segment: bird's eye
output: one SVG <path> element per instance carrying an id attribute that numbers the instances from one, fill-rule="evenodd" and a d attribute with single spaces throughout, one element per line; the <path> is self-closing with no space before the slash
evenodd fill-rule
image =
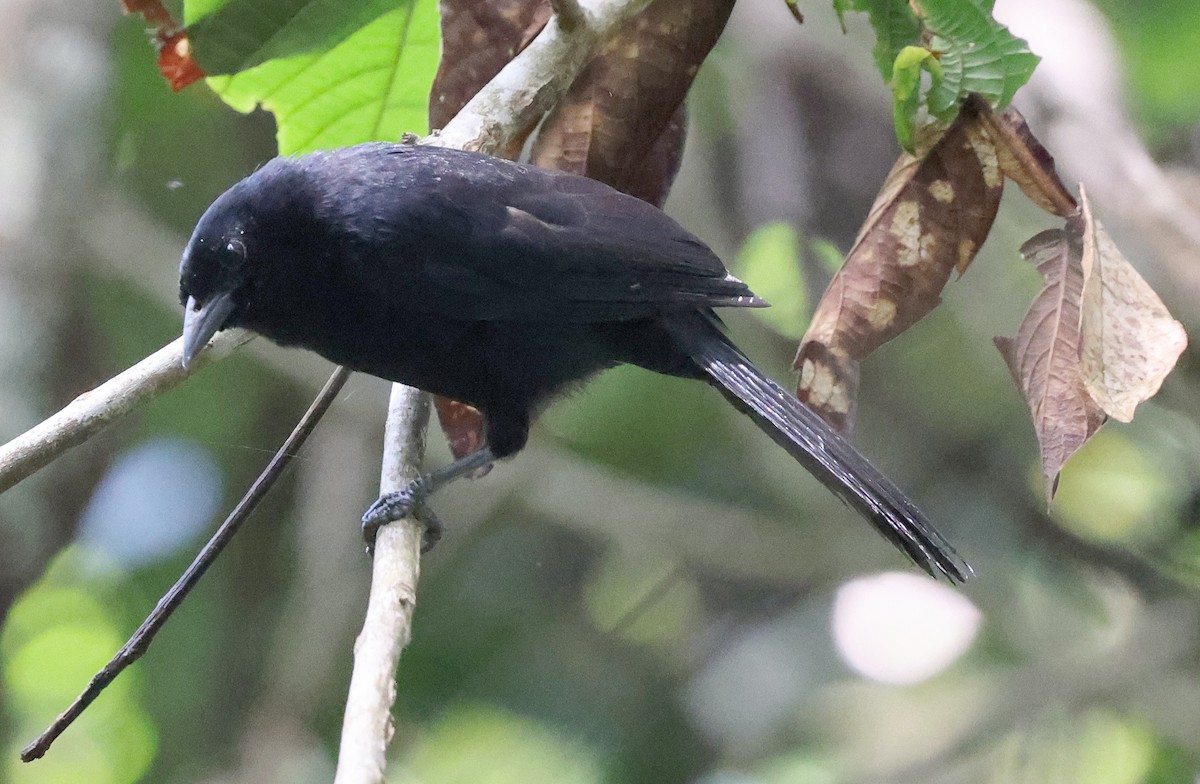
<path id="1" fill-rule="evenodd" d="M 243 259 L 246 257 L 246 250 L 244 245 L 239 239 L 232 239 L 226 245 L 225 250 L 229 253 L 234 254 Z"/>

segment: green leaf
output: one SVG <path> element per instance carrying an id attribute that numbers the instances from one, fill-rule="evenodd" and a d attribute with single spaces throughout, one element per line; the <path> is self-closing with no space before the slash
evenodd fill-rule
<path id="1" fill-rule="evenodd" d="M 835 245 L 827 240 L 818 238 L 811 238 L 809 242 L 809 248 L 819 266 L 831 276 L 837 273 L 844 264 L 845 256 Z"/>
<path id="2" fill-rule="evenodd" d="M 935 81 L 941 79 L 941 69 L 932 52 L 921 47 L 909 46 L 901 50 L 896 59 L 892 72 L 891 86 L 893 97 L 893 120 L 898 140 L 904 149 L 910 153 L 915 153 L 915 131 L 919 107 L 921 76 L 923 70 L 927 68 L 934 75 Z"/>
<path id="3" fill-rule="evenodd" d="M 277 117 L 279 152 L 286 154 L 335 147 L 371 140 L 397 140 L 405 131 L 424 132 L 428 130 L 427 100 L 440 53 L 440 32 L 436 0 L 366 0 L 350 3 L 332 0 L 190 0 L 184 10 L 196 59 L 211 77 L 208 84 L 233 108 L 246 113 L 261 105 Z"/>
<path id="4" fill-rule="evenodd" d="M 935 115 L 947 120 L 956 112 L 960 101 L 969 93 L 980 92 L 994 107 L 1001 108 L 1008 104 L 1017 90 L 1028 80 L 1040 59 L 1030 51 L 1025 41 L 1015 36 L 991 17 L 992 2 L 988 0 L 913 0 L 923 24 L 934 35 L 930 47 L 938 56 L 945 76 L 929 91 L 929 111 Z"/>
<path id="5" fill-rule="evenodd" d="M 907 46 L 920 44 L 920 25 L 907 0 L 834 0 L 834 7 L 840 20 L 847 9 L 867 13 L 877 40 L 873 53 L 877 66 L 885 81 L 890 82 L 892 78 L 892 67 L 899 53 Z"/>
<path id="6" fill-rule="evenodd" d="M 798 339 L 802 336 L 809 320 L 807 296 L 800 264 L 800 237 L 792 225 L 782 222 L 775 222 L 757 226 L 743 243 L 737 258 L 738 271 L 757 294 L 771 304 L 771 308 L 753 309 L 753 313 L 775 331 L 787 337 Z"/>

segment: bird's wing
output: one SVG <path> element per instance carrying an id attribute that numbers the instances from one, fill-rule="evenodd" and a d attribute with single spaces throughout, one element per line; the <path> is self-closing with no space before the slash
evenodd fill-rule
<path id="1" fill-rule="evenodd" d="M 588 179 L 473 156 L 423 172 L 412 190 L 421 195 L 408 204 L 410 228 L 401 251 L 411 276 L 414 297 L 443 312 L 449 305 L 465 319 L 536 321 L 584 321 L 637 319 L 684 308 L 765 305 L 744 283 L 729 275 L 719 259 L 704 244 L 655 207 Z"/>

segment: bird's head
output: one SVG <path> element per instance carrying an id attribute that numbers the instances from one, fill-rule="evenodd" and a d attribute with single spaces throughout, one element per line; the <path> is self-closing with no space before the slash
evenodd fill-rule
<path id="1" fill-rule="evenodd" d="M 185 368 L 217 332 L 235 324 L 238 308 L 245 305 L 250 276 L 246 240 L 247 227 L 223 214 L 218 208 L 221 204 L 219 199 L 202 218 L 184 252 L 180 267 L 180 299 L 185 308 L 183 330 L 183 363 Z"/>
<path id="2" fill-rule="evenodd" d="M 230 327 L 247 327 L 263 333 L 262 321 L 271 319 L 267 311 L 282 299 L 275 290 L 288 276 L 277 274 L 279 265 L 296 256 L 294 245 L 306 222 L 303 189 L 295 187 L 301 174 L 288 159 L 276 159 L 220 196 L 201 217 L 183 253 L 180 265 L 180 300 L 185 308 L 183 330 L 183 363 L 185 368 L 217 332 Z"/>

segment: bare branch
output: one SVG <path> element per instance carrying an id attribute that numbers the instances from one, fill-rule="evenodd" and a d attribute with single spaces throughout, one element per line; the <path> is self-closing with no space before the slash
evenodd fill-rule
<path id="1" fill-rule="evenodd" d="M 228 330 L 214 339 L 211 346 L 199 356 L 193 368 L 185 371 L 182 366 L 182 340 L 176 340 L 95 389 L 80 396 L 57 413 L 0 448 L 0 494 L 54 460 L 68 450 L 84 441 L 138 405 L 174 387 L 198 369 L 226 356 L 251 339 L 252 334 L 241 330 Z"/>
<path id="2" fill-rule="evenodd" d="M 381 527 L 376 538 L 371 590 L 363 626 L 355 645 L 355 661 L 346 704 L 335 784 L 383 781 L 386 747 L 393 733 L 390 710 L 396 696 L 395 673 L 401 651 L 409 643 L 419 574 L 422 528 L 413 520 L 404 520 Z M 415 477 L 425 448 L 424 437 L 430 409 L 429 395 L 396 383 L 393 387 L 385 430 L 385 447 L 380 485 L 382 494 L 399 490 Z"/>
<path id="3" fill-rule="evenodd" d="M 438 135 L 425 138 L 421 143 L 497 154 L 515 139 L 523 137 L 559 99 L 589 59 L 597 44 L 615 32 L 622 23 L 644 9 L 650 0 L 594 0 L 583 2 L 575 1 L 588 24 L 567 29 L 555 15 L 529 46 L 499 72 L 459 113 Z"/>

